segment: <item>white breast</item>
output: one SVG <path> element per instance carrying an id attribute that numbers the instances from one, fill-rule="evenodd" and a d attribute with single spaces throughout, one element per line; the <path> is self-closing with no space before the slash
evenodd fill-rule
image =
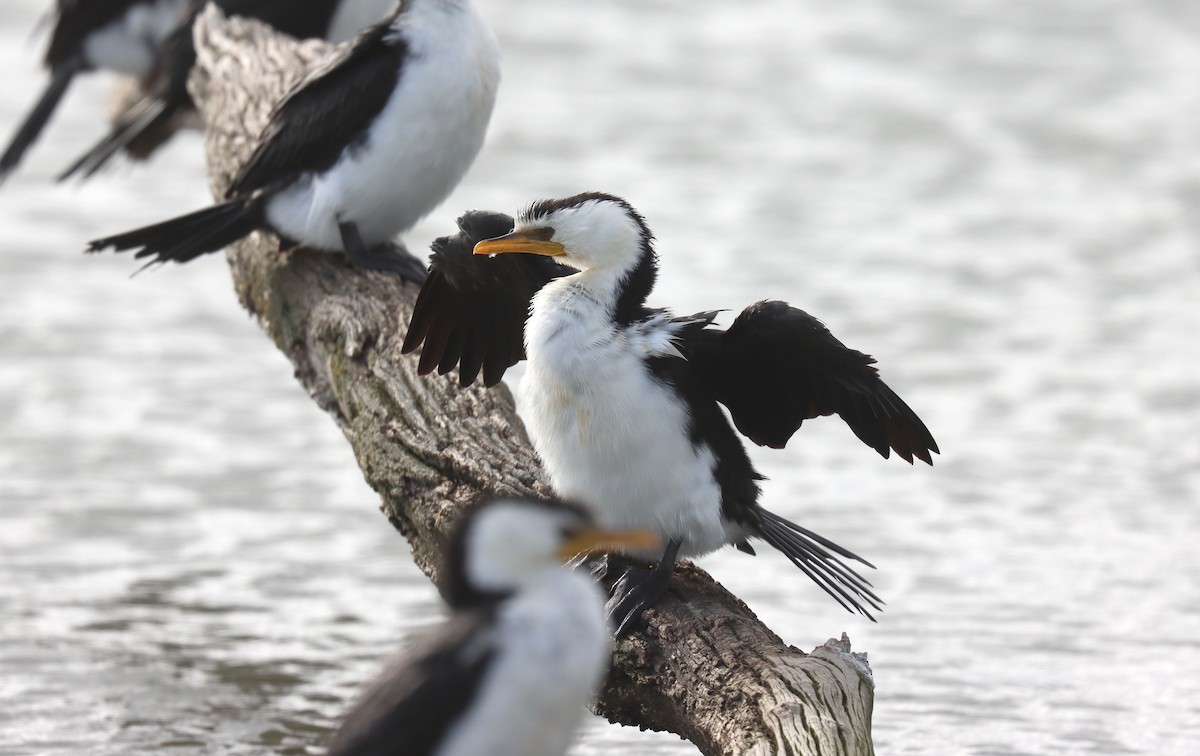
<path id="1" fill-rule="evenodd" d="M 730 536 L 720 516 L 720 491 L 713 477 L 715 459 L 707 446 L 693 447 L 687 432 L 688 408 L 649 371 L 642 358 L 649 354 L 673 354 L 659 327 L 648 332 L 615 328 L 604 309 L 566 279 L 550 284 L 537 294 L 526 334 L 528 366 L 521 388 L 527 428 L 557 492 L 586 506 L 601 525 L 612 528 L 648 528 L 665 539 L 682 539 L 681 555 L 696 556 L 728 544 Z M 656 559 L 662 551 L 640 555 Z"/>
<path id="2" fill-rule="evenodd" d="M 413 46 L 401 74 L 399 86 L 368 132 L 366 144 L 347 154 L 326 173 L 310 177 L 273 198 L 268 205 L 268 221 L 286 235 L 316 248 L 338 251 L 343 250 L 338 221 L 354 221 L 365 243 L 372 246 L 389 240 L 409 228 L 444 201 L 466 173 L 483 144 L 499 81 L 499 49 L 494 37 L 470 4 L 445 11 L 440 4 L 418 4 L 410 11 Z"/>
<path id="3" fill-rule="evenodd" d="M 452 727 L 447 739 L 436 751 L 437 756 L 559 756 L 565 752 L 586 708 L 610 663 L 611 641 L 603 610 L 604 597 L 595 583 L 581 575 L 562 570 L 552 570 L 545 581 L 528 588 L 501 610 L 495 637 L 501 652 L 491 665 L 465 716 Z"/>

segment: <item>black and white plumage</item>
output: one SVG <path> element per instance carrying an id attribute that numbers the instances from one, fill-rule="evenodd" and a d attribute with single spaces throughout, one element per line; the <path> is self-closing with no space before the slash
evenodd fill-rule
<path id="1" fill-rule="evenodd" d="M 482 145 L 499 81 L 499 51 L 495 38 L 469 0 L 404 0 L 385 22 L 372 27 L 313 69 L 277 104 L 251 156 L 234 177 L 222 204 L 153 225 L 91 242 L 88 251 L 137 249 L 135 256 L 155 262 L 183 262 L 219 250 L 257 229 L 269 229 L 289 241 L 322 250 L 345 251 L 356 264 L 424 276 L 406 253 L 400 258 L 369 253 L 416 223 L 448 196 L 469 168 Z"/>
<path id="2" fill-rule="evenodd" d="M 923 422 L 879 377 L 871 357 L 843 346 L 817 319 L 780 301 L 764 301 L 745 309 L 725 331 L 713 327 L 714 311 L 681 318 L 644 305 L 658 273 L 651 233 L 640 215 L 624 200 L 597 192 L 533 204 L 517 221 L 515 231 L 476 244 L 474 253 L 500 256 L 498 260 L 468 259 L 473 218 L 465 218 L 459 236 L 442 242 L 443 257 L 435 256 L 427 284 L 453 290 L 454 296 L 421 292 L 405 348 L 412 351 L 424 344 L 423 370 L 452 368 L 456 346 L 484 334 L 489 342 L 504 342 L 523 330 L 527 369 L 521 388 L 527 429 L 558 494 L 582 502 L 605 527 L 646 527 L 670 545 L 657 571 L 647 576 L 631 573 L 619 590 L 614 611 L 629 622 L 664 589 L 676 556 L 698 556 L 730 543 L 752 553 L 746 539 L 761 538 L 779 550 L 840 603 L 867 616 L 881 604 L 865 580 L 840 559 L 864 560 L 818 535 L 765 510 L 758 504 L 759 476 L 719 405 L 724 405 L 738 430 L 758 444 L 782 448 L 806 419 L 838 413 L 858 437 L 886 458 L 893 451 L 911 463 L 914 457 L 929 463 L 937 445 Z M 514 293 L 474 295 L 492 284 L 484 270 L 507 259 L 510 267 L 529 259 L 522 273 L 536 279 L 523 290 L 537 289 L 527 318 Z M 564 264 L 569 275 L 553 278 L 542 273 L 547 259 Z M 495 219 L 482 230 L 492 233 L 502 225 Z M 480 311 L 488 296 L 496 307 Z"/>
<path id="3" fill-rule="evenodd" d="M 609 666 L 611 637 L 605 617 L 603 593 L 587 574 L 563 569 L 562 562 L 582 552 L 655 541 L 650 533 L 613 533 L 594 530 L 583 510 L 547 501 L 499 499 L 471 510 L 447 546 L 440 586 L 455 615 L 417 641 L 365 692 L 328 744 L 331 756 L 457 755 L 550 756 L 565 753 L 584 708 Z"/>
<path id="4" fill-rule="evenodd" d="M 0 182 L 19 165 L 27 151 L 40 135 L 76 75 L 91 70 L 106 70 L 138 76 L 146 76 L 154 67 L 158 48 L 174 27 L 187 0 L 57 0 L 51 40 L 43 62 L 50 72 L 51 80 L 37 103 L 13 136 L 0 159 Z"/>
<path id="5" fill-rule="evenodd" d="M 77 175 L 85 179 L 95 174 L 115 155 L 124 152 L 135 158 L 145 158 L 174 134 L 178 125 L 194 115 L 194 109 L 187 87 L 187 79 L 196 59 L 192 28 L 195 19 L 208 0 L 189 0 L 176 26 L 159 48 L 155 66 L 143 85 L 146 94 L 117 117 L 109 133 L 73 163 L 58 179 L 63 180 Z M 343 42 L 387 16 L 396 4 L 396 0 L 309 0 L 299 3 L 294 0 L 210 0 L 226 14 L 252 18 L 265 22 L 279 31 L 299 39 L 324 38 L 335 43 Z"/>

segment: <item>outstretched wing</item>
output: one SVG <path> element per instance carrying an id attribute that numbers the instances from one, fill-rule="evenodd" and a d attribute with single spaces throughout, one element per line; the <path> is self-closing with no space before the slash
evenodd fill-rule
<path id="1" fill-rule="evenodd" d="M 418 372 L 423 375 L 436 369 L 443 375 L 458 365 L 460 385 L 469 387 L 483 370 L 485 387 L 497 384 L 507 369 L 524 358 L 524 328 L 532 298 L 551 279 L 574 272 L 546 257 L 531 255 L 502 255 L 487 257 L 472 255 L 476 242 L 506 234 L 513 229 L 513 219 L 507 215 L 474 210 L 458 218 L 459 234 L 434 240 L 429 274 L 418 296 L 402 350 L 405 354 L 422 348 Z"/>
<path id="2" fill-rule="evenodd" d="M 690 338 L 686 350 L 689 361 L 729 411 L 738 430 L 757 444 L 781 449 L 806 419 L 837 413 L 860 439 L 886 459 L 892 450 L 911 464 L 914 457 L 932 465 L 931 454 L 939 452 L 936 442 L 922 420 L 880 378 L 872 357 L 842 345 L 817 319 L 780 301 L 761 301 L 743 311 L 726 332 L 710 328 Z"/>
<path id="3" fill-rule="evenodd" d="M 337 162 L 344 150 L 364 142 L 370 125 L 388 102 L 399 80 L 405 47 L 402 39 L 388 39 L 392 31 L 386 22 L 367 30 L 352 42 L 339 48 L 295 85 L 275 107 L 253 153 L 234 178 L 227 192 L 227 198 L 243 196 L 281 181 L 288 181 L 303 173 L 326 171 Z"/>
<path id="4" fill-rule="evenodd" d="M 495 655 L 488 610 L 457 615 L 413 646 L 376 680 L 353 707 L 331 739 L 328 748 L 328 756 L 390 756 L 394 754 L 421 756 L 434 753 L 457 717 L 468 707 Z"/>

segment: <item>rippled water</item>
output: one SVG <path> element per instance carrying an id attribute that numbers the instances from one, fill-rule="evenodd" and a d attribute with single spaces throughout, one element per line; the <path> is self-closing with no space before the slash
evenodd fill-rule
<path id="1" fill-rule="evenodd" d="M 927 420 L 945 451 L 932 470 L 879 460 L 834 421 L 811 424 L 785 452 L 759 453 L 767 505 L 868 555 L 888 608 L 877 626 L 842 612 L 777 555 L 719 554 L 703 562 L 793 644 L 805 649 L 846 630 L 876 671 L 875 737 L 880 753 L 1193 753 L 1200 738 L 1200 567 L 1193 541 L 1200 526 L 1200 215 L 1200 6 L 1188 0 L 910 0 L 558 3 L 480 0 L 506 48 L 505 83 L 486 152 L 453 199 L 407 237 L 415 249 L 449 228 L 466 207 L 514 210 L 532 198 L 600 189 L 624 195 L 645 213 L 659 238 L 664 272 L 654 302 L 688 311 L 782 297 L 822 317 L 843 340 L 878 356 L 886 378 Z M 101 131 L 105 84 L 97 77 L 74 91 L 24 171 L 0 190 L 0 750 L 5 753 L 312 753 L 339 712 L 405 633 L 438 617 L 436 597 L 382 517 L 343 439 L 290 378 L 290 368 L 237 307 L 219 257 L 129 280 L 129 259 L 81 257 L 82 242 L 206 202 L 200 139 L 183 137 L 148 167 L 121 168 L 81 188 L 52 186 L 48 178 Z M 40 42 L 25 43 L 43 2 L 8 0 L 0 11 L 0 63 L 7 74 L 0 119 L 6 133 L 41 87 Z M 687 743 L 594 723 L 577 752 L 689 753 Z"/>

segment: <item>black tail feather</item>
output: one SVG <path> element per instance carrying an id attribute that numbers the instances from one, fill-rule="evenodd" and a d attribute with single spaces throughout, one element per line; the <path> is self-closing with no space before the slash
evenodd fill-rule
<path id="1" fill-rule="evenodd" d="M 56 178 L 61 182 L 77 174 L 84 179 L 89 178 L 97 172 L 114 156 L 121 151 L 143 134 L 165 122 L 174 116 L 176 109 L 169 106 L 168 100 L 148 96 L 132 108 L 115 124 L 109 134 L 98 142 Z"/>
<path id="2" fill-rule="evenodd" d="M 855 560 L 869 567 L 874 567 L 869 562 L 829 540 L 766 510 L 759 509 L 757 513 L 759 522 L 760 536 L 784 555 L 848 611 L 856 611 L 874 621 L 870 610 L 881 611 L 883 602 L 870 588 L 871 584 L 838 557 Z"/>
<path id="3" fill-rule="evenodd" d="M 67 90 L 75 75 L 85 67 L 80 59 L 74 59 L 53 69 L 51 81 L 34 107 L 12 138 L 9 145 L 0 159 L 0 181 L 4 180 L 19 164 L 27 151 L 38 138 Z"/>
<path id="4" fill-rule="evenodd" d="M 87 252 L 99 252 L 111 247 L 117 251 L 137 250 L 134 256 L 139 259 L 149 257 L 149 264 L 171 262 L 184 263 L 208 253 L 217 252 L 261 227 L 264 220 L 264 201 L 260 196 L 247 199 L 237 199 L 156 224 L 109 237 L 90 241 Z"/>
<path id="5" fill-rule="evenodd" d="M 882 601 L 869 589 L 870 583 L 856 572 L 833 557 L 828 555 L 820 556 L 809 553 L 809 558 L 804 557 L 810 545 L 794 533 L 789 532 L 784 540 L 789 549 L 784 551 L 786 556 L 840 603 L 846 610 L 852 610 L 847 601 L 868 616 L 853 596 L 849 595 L 843 587 L 848 588 L 864 601 L 871 604 L 875 609 L 881 608 L 873 602 Z"/>

